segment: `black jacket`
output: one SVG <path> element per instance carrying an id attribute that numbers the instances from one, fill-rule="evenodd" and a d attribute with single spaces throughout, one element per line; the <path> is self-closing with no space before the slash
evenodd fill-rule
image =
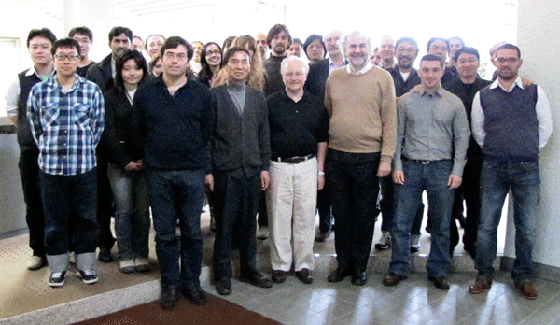
<path id="1" fill-rule="evenodd" d="M 113 88 L 114 84 L 111 65 L 112 54 L 108 54 L 103 61 L 91 65 L 86 75 L 86 79 L 96 83 L 103 92 L 107 91 Z"/>
<path id="2" fill-rule="evenodd" d="M 324 100 L 326 87 L 326 83 L 329 76 L 329 59 L 325 59 L 311 65 L 309 71 L 304 87 L 305 90 L 308 91 L 318 97 L 323 104 Z"/>

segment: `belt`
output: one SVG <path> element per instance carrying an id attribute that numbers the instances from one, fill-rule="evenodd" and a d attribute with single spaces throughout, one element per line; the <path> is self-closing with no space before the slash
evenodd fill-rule
<path id="1" fill-rule="evenodd" d="M 315 156 L 315 154 L 308 154 L 310 155 L 302 156 L 297 156 L 288 158 L 274 157 L 273 156 L 272 161 L 279 162 L 281 162 L 295 164 L 307 161 L 314 158 Z"/>
<path id="2" fill-rule="evenodd" d="M 422 160 L 410 159 L 404 156 L 401 156 L 401 160 L 409 162 L 419 163 L 423 164 L 427 165 L 425 164 L 435 163 L 443 161 L 449 161 L 449 159 L 439 160 Z"/>

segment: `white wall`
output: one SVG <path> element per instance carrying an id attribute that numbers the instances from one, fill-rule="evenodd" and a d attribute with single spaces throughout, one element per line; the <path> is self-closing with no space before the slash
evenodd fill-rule
<path id="1" fill-rule="evenodd" d="M 540 158 L 541 180 L 541 191 L 540 202 L 537 214 L 537 237 L 533 255 L 534 261 L 546 265 L 560 267 L 560 255 L 558 251 L 560 246 L 560 143 L 558 135 L 560 131 L 560 65 L 558 61 L 560 53 L 560 0 L 518 0 L 518 45 L 522 52 L 523 65 L 521 74 L 532 79 L 544 89 L 551 104 L 554 132 L 546 147 L 541 150 Z M 506 256 L 514 257 L 513 238 L 513 229 L 510 225 L 506 242 Z"/>

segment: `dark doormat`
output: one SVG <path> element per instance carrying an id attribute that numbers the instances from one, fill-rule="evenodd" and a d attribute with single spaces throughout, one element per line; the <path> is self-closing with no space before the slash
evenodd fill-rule
<path id="1" fill-rule="evenodd" d="M 249 311 L 243 307 L 213 295 L 207 294 L 208 302 L 204 305 L 200 306 L 192 304 L 184 297 L 178 302 L 173 311 L 165 311 L 161 309 L 159 301 L 143 304 L 126 309 L 119 312 L 92 319 L 86 320 L 74 324 L 85 325 L 99 325 L 103 324 L 118 325 L 164 324 L 169 325 L 182 324 L 211 325 L 221 324 L 260 325 L 275 325 L 280 323 L 272 319 L 263 316 L 253 311 Z"/>

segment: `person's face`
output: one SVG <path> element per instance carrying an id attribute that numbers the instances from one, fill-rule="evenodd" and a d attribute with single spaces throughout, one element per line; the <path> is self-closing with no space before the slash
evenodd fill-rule
<path id="1" fill-rule="evenodd" d="M 55 53 L 54 58 L 54 66 L 56 71 L 59 76 L 67 78 L 71 77 L 75 75 L 77 71 L 79 56 L 76 48 L 58 48 Z"/>
<path id="2" fill-rule="evenodd" d="M 302 90 L 306 79 L 307 75 L 303 73 L 303 64 L 298 61 L 290 61 L 287 65 L 285 70 L 282 76 L 283 77 L 283 81 L 286 87 L 287 91 L 298 92 Z"/>
<path id="3" fill-rule="evenodd" d="M 164 41 L 163 37 L 159 35 L 155 35 L 150 37 L 147 40 L 147 48 L 148 54 L 151 58 L 152 57 L 157 54 L 160 53 L 162 45 L 163 45 Z"/>
<path id="4" fill-rule="evenodd" d="M 480 63 L 476 56 L 472 54 L 465 53 L 461 53 L 458 58 L 456 64 L 456 68 L 459 75 L 464 78 L 471 78 L 476 76 L 478 67 Z"/>
<path id="5" fill-rule="evenodd" d="M 517 78 L 519 68 L 521 67 L 523 62 L 518 56 L 517 50 L 513 49 L 501 49 L 496 52 L 496 58 L 494 62 L 497 68 L 497 73 L 498 77 L 504 80 L 509 80 Z"/>
<path id="6" fill-rule="evenodd" d="M 393 39 L 389 38 L 383 38 L 381 42 L 380 49 L 380 54 L 383 60 L 389 61 L 390 60 L 394 58 L 395 54 L 395 48 Z"/>
<path id="7" fill-rule="evenodd" d="M 163 70 L 161 59 L 159 59 L 154 65 L 152 69 L 152 73 L 155 77 L 159 77 L 161 74 Z"/>
<path id="8" fill-rule="evenodd" d="M 426 90 L 434 90 L 438 88 L 440 84 L 441 79 L 443 72 L 442 63 L 438 61 L 422 61 L 418 73 L 421 79 L 422 84 Z"/>
<path id="9" fill-rule="evenodd" d="M 132 49 L 136 50 L 140 52 L 142 52 L 142 51 L 144 47 L 144 43 L 141 38 L 134 37 L 133 40 Z"/>
<path id="10" fill-rule="evenodd" d="M 112 51 L 113 57 L 116 59 L 123 52 L 128 49 L 131 49 L 131 43 L 129 38 L 125 34 L 121 34 L 121 35 L 116 36 L 110 41 L 109 45 Z"/>
<path id="11" fill-rule="evenodd" d="M 341 55 L 341 51 L 342 47 L 341 43 L 342 33 L 338 32 L 334 32 L 329 34 L 328 34 L 325 39 L 326 46 L 330 57 Z"/>
<path id="12" fill-rule="evenodd" d="M 350 35 L 348 37 L 346 46 L 345 50 L 345 54 L 350 64 L 356 68 L 360 68 L 363 67 L 369 58 L 370 50 L 368 43 L 367 37 L 364 35 Z"/>
<path id="13" fill-rule="evenodd" d="M 123 80 L 125 85 L 136 86 L 142 80 L 143 74 L 143 69 L 132 59 L 126 61 L 123 65 L 122 72 L 121 70 Z"/>
<path id="14" fill-rule="evenodd" d="M 195 42 L 192 44 L 193 52 L 193 56 L 192 58 L 194 62 L 200 62 L 201 54 L 203 48 L 203 44 L 199 42 Z"/>
<path id="15" fill-rule="evenodd" d="M 76 40 L 78 43 L 80 47 L 80 55 L 87 58 L 88 57 L 91 46 L 91 39 L 86 35 L 75 34 L 72 38 Z"/>
<path id="16" fill-rule="evenodd" d="M 456 39 L 452 39 L 450 40 L 449 41 L 449 52 L 450 60 L 454 60 L 456 51 L 462 48 L 462 44 Z"/>
<path id="17" fill-rule="evenodd" d="M 299 43 L 292 43 L 289 47 L 287 52 L 288 56 L 294 56 L 301 57 L 301 44 Z"/>
<path id="18" fill-rule="evenodd" d="M 310 61 L 312 62 L 316 62 L 323 59 L 324 57 L 325 52 L 320 40 L 316 38 L 307 48 L 307 55 Z"/>
<path id="19" fill-rule="evenodd" d="M 372 56 L 370 58 L 371 63 L 374 65 L 379 66 L 381 64 L 382 60 L 382 58 L 380 54 L 379 55 L 379 50 L 374 50 Z"/>
<path id="20" fill-rule="evenodd" d="M 44 64 L 50 64 L 53 60 L 51 52 L 52 44 L 49 39 L 41 36 L 34 36 L 30 41 L 29 45 L 29 49 L 30 55 L 35 65 Z"/>
<path id="21" fill-rule="evenodd" d="M 206 54 L 205 58 L 207 63 L 211 66 L 218 66 L 221 62 L 222 59 L 220 50 L 216 45 L 212 44 L 206 47 Z"/>
<path id="22" fill-rule="evenodd" d="M 179 45 L 176 49 L 166 49 L 163 54 L 162 61 L 162 67 L 164 75 L 167 75 L 171 77 L 177 78 L 185 75 L 189 65 L 188 53 L 188 49 L 183 45 Z"/>
<path id="23" fill-rule="evenodd" d="M 262 34 L 258 34 L 256 38 L 257 45 L 260 52 L 263 53 L 268 49 L 268 45 L 266 40 L 266 36 Z"/>
<path id="24" fill-rule="evenodd" d="M 230 57 L 228 62 L 229 74 L 229 79 L 237 83 L 244 82 L 248 76 L 250 68 L 249 57 L 246 52 L 242 51 L 237 51 Z"/>
<path id="25" fill-rule="evenodd" d="M 440 40 L 435 40 L 430 46 L 427 53 L 429 54 L 433 54 L 437 55 L 441 58 L 444 63 L 447 58 L 447 54 L 448 48 L 447 50 L 447 45 L 444 41 Z"/>
<path id="26" fill-rule="evenodd" d="M 399 67 L 406 69 L 410 69 L 412 66 L 416 58 L 418 53 L 418 49 L 416 48 L 414 44 L 409 43 L 405 42 L 400 42 L 396 49 L 396 55 L 398 62 Z"/>
<path id="27" fill-rule="evenodd" d="M 281 31 L 281 32 L 273 36 L 272 40 L 271 41 L 271 46 L 274 53 L 279 56 L 285 55 L 287 50 L 288 44 L 288 36 L 286 32 L 285 31 Z"/>

